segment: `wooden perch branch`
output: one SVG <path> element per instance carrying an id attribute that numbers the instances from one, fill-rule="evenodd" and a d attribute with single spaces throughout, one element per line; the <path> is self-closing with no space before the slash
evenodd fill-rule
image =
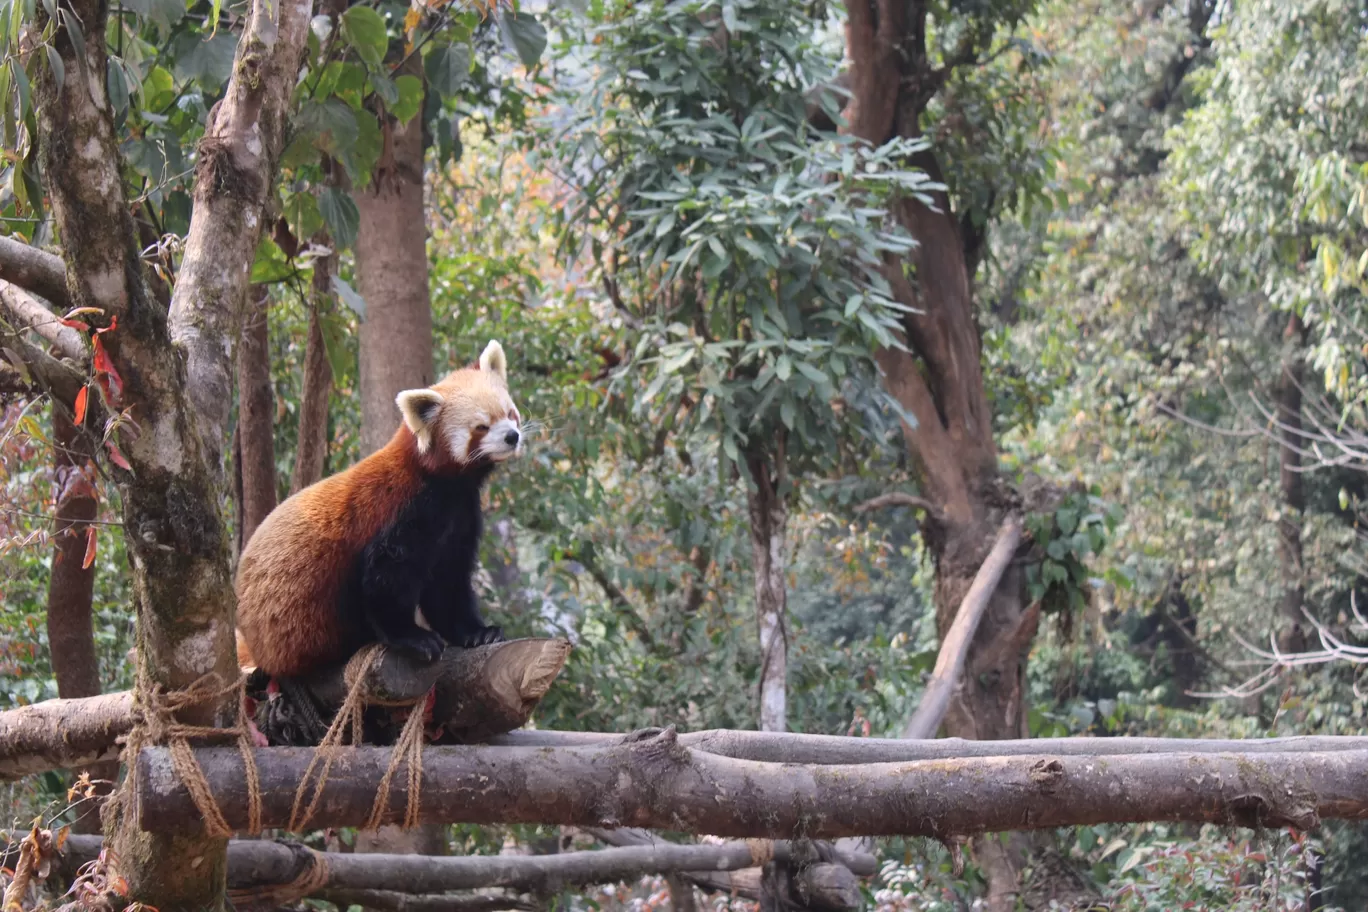
<path id="1" fill-rule="evenodd" d="M 964 667 L 965 659 L 982 617 L 1003 574 L 1013 558 L 1022 533 L 1021 521 L 1013 516 L 1001 526 L 994 543 L 957 610 L 956 616 L 941 646 L 933 672 L 922 698 L 907 725 L 903 735 L 904 739 L 923 739 L 933 737 L 945 714 Z"/>
<path id="2" fill-rule="evenodd" d="M 31 330 L 52 345 L 58 356 L 83 364 L 87 359 L 84 342 L 76 330 L 61 323 L 58 315 L 51 310 L 41 301 L 17 285 L 0 281 L 0 306 L 10 318 L 10 322 L 16 327 Z"/>
<path id="3" fill-rule="evenodd" d="M 319 896 L 341 890 L 392 890 L 419 895 L 502 887 L 524 892 L 555 893 L 568 886 L 618 882 L 646 875 L 686 871 L 731 871 L 757 865 L 756 850 L 741 842 L 718 845 L 683 845 L 654 840 L 648 844 L 623 848 L 525 856 L 437 856 L 355 853 L 320 853 L 326 864 L 327 878 L 312 895 Z M 311 858 L 296 848 L 269 840 L 234 840 L 228 846 L 228 887 L 235 892 L 295 882 Z M 98 836 L 68 836 L 68 867 L 96 858 L 103 842 Z M 877 873 L 877 862 L 872 856 L 862 855 L 853 863 L 865 877 Z M 791 844 L 781 841 L 773 843 L 773 857 L 782 860 L 792 856 Z"/>
<path id="4" fill-rule="evenodd" d="M 565 748 L 435 747 L 423 751 L 422 820 L 430 822 L 558 824 L 585 827 L 635 826 L 738 837 L 831 839 L 844 836 L 917 835 L 932 837 L 1109 822 L 1187 821 L 1270 827 L 1312 828 L 1323 818 L 1368 819 L 1368 751 L 1236 754 L 1165 753 L 1112 758 L 1045 756 L 1002 757 L 841 766 L 782 765 L 730 759 L 682 747 L 671 728 L 655 736 L 604 747 Z M 327 826 L 357 826 L 366 821 L 392 753 L 386 748 L 358 747 L 341 753 L 325 786 L 316 822 Z M 189 833 L 204 825 L 165 748 L 150 748 L 138 756 L 137 816 L 139 827 L 151 831 Z M 263 795 L 262 826 L 275 829 L 288 824 L 295 792 L 313 753 L 312 749 L 272 748 L 255 751 Z M 203 748 L 195 751 L 211 791 L 232 827 L 245 827 L 248 806 L 242 756 L 232 748 Z M 405 777 L 395 776 L 384 823 L 399 822 L 406 804 Z"/>

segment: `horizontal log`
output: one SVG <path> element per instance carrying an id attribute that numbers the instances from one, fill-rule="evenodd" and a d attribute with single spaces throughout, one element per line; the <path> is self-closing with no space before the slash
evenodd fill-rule
<path id="1" fill-rule="evenodd" d="M 729 758 L 681 747 L 672 729 L 648 738 L 611 745 L 554 749 L 481 746 L 427 748 L 423 753 L 422 821 L 485 824 L 530 823 L 587 827 L 640 827 L 737 837 L 833 839 L 848 836 L 913 835 L 941 838 L 985 832 L 1045 828 L 1106 822 L 1189 821 L 1251 826 L 1312 828 L 1321 818 L 1368 819 L 1368 751 L 1245 753 L 1166 753 L 1107 757 L 1037 756 L 970 758 L 837 766 L 769 763 Z M 358 747 L 340 750 L 314 821 L 321 826 L 358 826 L 366 820 L 391 754 L 386 748 Z M 141 752 L 135 814 L 141 829 L 189 833 L 203 822 L 163 747 Z M 285 827 L 312 748 L 266 748 L 254 752 L 262 787 L 262 824 L 271 828 Z M 248 806 L 242 757 L 232 748 L 203 748 L 195 751 L 208 785 L 231 827 L 245 827 Z M 398 823 L 406 806 L 406 774 L 392 779 L 386 823 Z"/>
<path id="2" fill-rule="evenodd" d="M 620 882 L 647 875 L 694 871 L 735 871 L 757 864 L 751 848 L 743 842 L 722 845 L 680 844 L 658 841 L 649 845 L 544 855 L 436 856 L 357 853 L 321 853 L 327 864 L 328 878 L 314 895 L 341 890 L 396 890 L 407 894 L 422 895 L 505 887 L 520 892 L 555 893 L 569 886 Z M 289 845 L 263 840 L 231 840 L 228 849 L 227 883 L 230 890 L 241 891 L 291 883 L 302 873 L 308 856 Z M 97 857 L 103 842 L 100 836 L 71 835 L 64 847 L 69 870 Z M 850 862 L 864 877 L 877 874 L 877 861 L 871 856 L 859 855 Z M 793 854 L 789 843 L 780 840 L 772 845 L 774 859 L 786 860 Z"/>
<path id="3" fill-rule="evenodd" d="M 117 757 L 116 740 L 131 728 L 132 699 L 128 691 L 86 698 L 49 700 L 0 713 L 0 781 L 11 781 L 33 774 L 55 769 L 76 768 Z"/>
<path id="4" fill-rule="evenodd" d="M 390 890 L 324 890 L 315 897 L 331 903 L 343 910 L 356 906 L 388 912 L 504 912 L 508 910 L 531 912 L 540 906 L 530 898 L 477 894 L 455 895 L 418 895 Z"/>
<path id="5" fill-rule="evenodd" d="M 1040 756 L 1124 756 L 1159 753 L 1262 753 L 1359 751 L 1368 750 L 1368 736 L 1300 736 L 1276 738 L 1227 739 L 1195 739 L 1139 737 L 1078 737 L 985 741 L 950 738 L 919 740 L 889 739 L 741 730 L 714 729 L 678 735 L 680 746 L 729 758 L 778 763 L 829 764 L 856 764 L 981 757 Z M 578 747 L 611 745 L 633 736 L 617 733 L 579 732 L 552 730 L 517 730 L 489 738 L 487 744 L 514 747 Z"/>

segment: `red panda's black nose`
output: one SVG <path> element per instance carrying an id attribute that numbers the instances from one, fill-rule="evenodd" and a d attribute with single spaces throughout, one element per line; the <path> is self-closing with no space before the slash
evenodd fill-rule
<path id="1" fill-rule="evenodd" d="M 505 441 L 510 446 L 516 446 L 519 440 L 519 432 L 516 430 L 510 430 L 505 436 Z"/>

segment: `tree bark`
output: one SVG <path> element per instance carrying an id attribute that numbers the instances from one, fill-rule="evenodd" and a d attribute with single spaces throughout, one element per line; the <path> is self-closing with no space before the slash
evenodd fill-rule
<path id="1" fill-rule="evenodd" d="M 426 213 L 424 207 L 424 159 L 421 118 L 413 118 L 406 126 L 391 122 L 393 161 L 382 161 L 368 188 L 355 195 L 360 215 L 356 252 L 356 269 L 360 292 L 368 307 L 360 329 L 359 373 L 362 404 L 361 455 L 366 455 L 387 444 L 400 420 L 394 399 L 400 391 L 431 385 L 434 379 L 432 359 L 433 343 L 431 305 L 429 298 Z"/>
<path id="2" fill-rule="evenodd" d="M 1279 377 L 1274 390 L 1278 421 L 1281 514 L 1278 522 L 1279 560 L 1283 586 L 1283 593 L 1279 605 L 1282 623 L 1279 639 L 1280 648 L 1289 652 L 1302 652 L 1308 646 L 1303 624 L 1303 574 L 1302 519 L 1306 504 L 1301 469 L 1302 388 L 1304 369 L 1305 326 L 1297 314 L 1291 313 L 1282 334 L 1284 350 Z"/>
<path id="3" fill-rule="evenodd" d="M 271 361 L 268 318 L 269 290 L 264 284 L 251 288 L 238 359 L 239 408 L 238 421 L 238 441 L 241 494 L 239 505 L 238 551 L 245 547 L 255 530 L 277 504 L 274 444 L 274 400 L 271 379 Z"/>
<path id="4" fill-rule="evenodd" d="M 909 351 L 886 349 L 876 355 L 887 389 L 916 421 L 904 424 L 904 437 L 920 471 L 922 492 L 934 507 L 922 529 L 936 568 L 937 630 L 943 641 L 1004 516 L 1019 509 L 1019 497 L 999 475 L 990 406 L 983 382 L 980 340 L 972 296 L 973 264 L 948 194 L 940 191 L 929 206 L 910 196 L 894 202 L 890 211 L 919 243 L 908 258 L 889 257 L 884 272 L 898 300 L 910 308 L 902 326 Z M 928 4 L 919 0 L 907 4 L 877 0 L 851 0 L 846 28 L 851 94 L 845 113 L 852 134 L 876 146 L 896 137 L 920 137 L 922 115 L 955 64 L 934 65 L 927 47 Z M 994 591 L 971 648 L 964 685 L 944 718 L 944 729 L 951 735 L 980 739 L 1016 738 L 1024 733 L 1024 661 L 1038 616 L 1027 608 L 1024 573 L 1011 567 Z M 1014 907 L 1020 861 L 1014 846 L 995 840 L 979 840 L 974 848 L 989 880 L 989 910 L 1003 912 Z M 910 162 L 941 183 L 944 178 L 933 152 L 926 149 Z M 976 47 L 972 44 L 958 63 L 972 63 Z"/>
<path id="5" fill-rule="evenodd" d="M 139 675 L 148 684 L 178 691 L 212 672 L 225 682 L 237 678 L 228 543 L 219 509 L 226 421 L 231 403 L 234 347 L 240 331 L 240 313 L 265 202 L 270 190 L 310 17 L 309 2 L 256 3 L 237 52 L 231 79 L 200 144 L 193 216 L 169 318 L 150 290 L 123 186 L 122 163 L 105 82 L 108 5 L 101 0 L 71 0 L 61 11 L 80 23 L 84 41 L 79 47 L 62 19 L 50 44 L 69 76 L 58 84 L 45 66 L 36 80 L 43 171 L 63 249 L 71 304 L 99 309 L 91 325 L 112 330 L 101 337 L 117 376 L 108 376 L 113 407 L 127 410 L 138 431 L 123 427 L 113 438 L 132 470 L 114 469 L 121 491 L 137 618 Z M 222 908 L 225 840 L 196 835 L 168 836 L 138 832 L 117 812 L 106 821 L 129 902 L 142 902 L 166 912 Z M 181 713 L 187 723 L 221 725 L 232 721 L 237 702 L 226 695 L 212 705 Z M 37 29 L 46 27 L 49 7 L 39 6 Z"/>
<path id="6" fill-rule="evenodd" d="M 26 291 L 45 299 L 57 308 L 69 308 L 71 299 L 68 292 L 65 265 L 61 257 L 9 237 L 0 237 L 0 280 L 11 283 Z"/>
<path id="7" fill-rule="evenodd" d="M 732 837 L 830 839 L 847 836 L 909 835 L 944 839 L 960 835 L 1114 822 L 1185 821 L 1254 827 L 1311 829 L 1324 819 L 1368 819 L 1368 751 L 1237 754 L 1150 754 L 1108 759 L 1040 755 L 843 766 L 806 766 L 735 760 L 684 748 L 668 730 L 655 736 L 601 748 L 428 747 L 423 753 L 422 817 L 426 822 L 647 827 Z M 338 754 L 314 823 L 321 826 L 358 826 L 368 818 L 392 750 L 362 745 Z M 174 774 L 167 748 L 149 747 L 138 758 L 136 817 L 141 827 L 160 833 L 193 834 L 204 825 L 187 790 Z M 267 748 L 255 750 L 263 796 L 262 826 L 285 827 L 313 749 Z M 213 794 L 231 827 L 246 825 L 247 799 L 242 755 L 234 748 L 201 748 L 194 751 Z M 397 776 L 391 781 L 388 823 L 398 822 L 405 812 L 407 777 Z"/>
<path id="8" fill-rule="evenodd" d="M 58 315 L 42 302 L 19 286 L 5 282 L 0 282 L 0 304 L 16 328 L 30 329 L 49 344 L 56 355 L 83 365 L 88 359 L 84 341 L 76 330 L 61 323 Z"/>
<path id="9" fill-rule="evenodd" d="M 759 689 L 760 730 L 772 732 L 786 732 L 787 628 L 786 595 L 788 505 L 786 486 L 784 442 L 781 431 L 775 452 L 758 446 L 747 453 L 746 460 L 751 482 L 747 489 L 749 525 L 753 559 L 754 588 L 761 657 Z"/>
<path id="10" fill-rule="evenodd" d="M 333 382 L 331 365 L 328 359 L 320 323 L 320 311 L 327 306 L 333 294 L 331 281 L 336 267 L 336 254 L 314 260 L 308 330 L 305 354 L 303 385 L 299 414 L 296 457 L 290 490 L 294 493 L 318 481 L 323 477 L 328 449 L 328 411 Z"/>

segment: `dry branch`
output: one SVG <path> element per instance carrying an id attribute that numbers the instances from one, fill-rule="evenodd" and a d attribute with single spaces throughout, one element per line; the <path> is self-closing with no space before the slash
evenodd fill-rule
<path id="1" fill-rule="evenodd" d="M 71 307 L 66 278 L 66 267 L 61 257 L 9 237 L 0 237 L 0 279 L 45 299 L 64 311 Z"/>
<path id="2" fill-rule="evenodd" d="M 940 648 L 935 666 L 922 698 L 905 729 L 903 739 L 924 739 L 934 737 L 946 712 L 964 666 L 966 657 L 985 610 L 1015 552 L 1021 538 L 1022 528 L 1020 520 L 1014 517 L 1003 524 L 990 551 L 961 602 L 954 620 Z"/>
<path id="3" fill-rule="evenodd" d="M 1291 752 L 1368 751 L 1368 736 L 1307 736 L 1242 739 L 1192 739 L 1140 737 L 1079 737 L 983 741 L 954 738 L 910 740 L 716 729 L 678 735 L 680 746 L 733 759 L 775 763 L 842 765 L 992 757 L 1051 756 L 1103 757 L 1166 753 L 1201 754 L 1257 754 Z M 612 733 L 546 730 L 520 730 L 489 738 L 490 745 L 513 747 L 584 747 L 616 744 L 634 736 Z"/>
<path id="4" fill-rule="evenodd" d="M 634 826 L 738 837 L 831 839 L 846 836 L 903 834 L 945 838 L 953 835 L 1110 822 L 1175 821 L 1310 828 L 1323 818 L 1368 819 L 1368 751 L 1236 754 L 1169 753 L 1107 758 L 1039 755 L 838 766 L 806 766 L 737 760 L 683 748 L 669 729 L 655 736 L 608 746 L 575 748 L 435 747 L 423 751 L 422 819 L 429 822 L 493 824 L 532 823 L 586 827 Z M 391 755 L 388 749 L 363 747 L 346 750 L 336 762 L 314 821 L 326 826 L 356 826 L 366 821 Z M 138 756 L 137 820 L 144 830 L 191 833 L 203 825 L 164 748 L 149 748 Z M 281 828 L 289 820 L 295 791 L 314 752 L 310 749 L 272 748 L 255 751 L 263 790 L 262 825 Z M 242 757 L 234 749 L 206 748 L 195 751 L 214 797 L 233 828 L 245 827 L 247 806 Z M 405 777 L 395 776 L 385 824 L 400 820 L 407 800 Z"/>
<path id="5" fill-rule="evenodd" d="M 312 896 L 343 891 L 395 890 L 414 896 L 504 887 L 521 892 L 555 893 L 569 886 L 618 882 L 646 875 L 688 871 L 733 871 L 756 865 L 755 852 L 767 852 L 769 845 L 753 848 L 741 842 L 718 845 L 684 845 L 652 840 L 646 845 L 545 855 L 431 856 L 407 854 L 319 853 L 326 863 L 327 879 Z M 233 840 L 228 845 L 227 882 L 230 890 L 243 891 L 288 884 L 296 880 L 311 861 L 308 855 L 292 846 L 268 840 Z M 99 836 L 70 836 L 66 842 L 67 866 L 71 868 L 97 857 L 103 842 Z M 877 861 L 870 855 L 853 862 L 865 877 L 877 873 Z M 784 861 L 793 855 L 789 842 L 773 843 L 773 857 Z"/>
<path id="6" fill-rule="evenodd" d="M 58 356 L 83 364 L 87 359 L 85 345 L 80 335 L 76 330 L 61 323 L 59 317 L 47 305 L 18 285 L 0 281 L 0 309 L 4 310 L 15 327 L 31 330 L 52 345 Z"/>

